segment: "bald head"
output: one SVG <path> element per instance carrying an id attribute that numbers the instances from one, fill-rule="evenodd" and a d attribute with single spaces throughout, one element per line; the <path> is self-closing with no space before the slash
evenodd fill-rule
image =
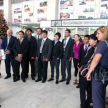
<path id="1" fill-rule="evenodd" d="M 13 33 L 11 29 L 8 29 L 7 32 L 7 36 L 10 36 L 8 37 L 12 36 Z"/>

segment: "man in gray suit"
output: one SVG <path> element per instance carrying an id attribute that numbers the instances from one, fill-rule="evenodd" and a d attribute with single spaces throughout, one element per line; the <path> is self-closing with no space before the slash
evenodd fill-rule
<path id="1" fill-rule="evenodd" d="M 37 35 L 36 36 L 37 46 L 38 48 L 39 39 L 42 39 L 42 29 L 41 28 L 37 28 L 36 31 Z M 38 61 L 35 61 L 35 65 L 36 67 L 35 70 L 36 68 L 35 72 L 38 73 Z"/>
<path id="2" fill-rule="evenodd" d="M 62 79 L 58 82 L 62 82 L 66 80 L 66 81 L 67 86 L 70 82 L 71 78 L 71 63 L 73 56 L 73 49 L 74 41 L 70 36 L 70 30 L 68 29 L 66 30 L 65 31 L 65 37 L 62 42 L 63 44 L 63 48 L 64 50 L 63 55 L 61 59 L 61 69 Z M 66 79 L 66 75 L 65 70 L 67 67 L 67 79 Z"/>
<path id="3" fill-rule="evenodd" d="M 47 37 L 47 33 L 48 34 L 46 30 L 43 30 L 42 32 L 42 36 L 43 38 L 39 40 L 39 42 L 38 47 L 36 60 L 38 60 L 38 79 L 35 81 L 38 82 L 42 80 L 42 83 L 45 83 L 47 79 L 47 72 L 48 62 L 51 58 L 52 50 L 52 46 L 53 48 L 52 41 Z"/>

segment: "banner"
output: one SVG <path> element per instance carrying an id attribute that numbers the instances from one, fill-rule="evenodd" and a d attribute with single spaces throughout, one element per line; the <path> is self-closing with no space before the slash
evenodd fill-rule
<path id="1" fill-rule="evenodd" d="M 58 19 L 73 19 L 73 0 L 60 0 L 60 18 Z"/>
<path id="2" fill-rule="evenodd" d="M 28 2 L 24 2 L 23 5 L 23 23 L 33 23 L 34 21 L 34 12 L 33 14 L 34 10 L 34 1 L 30 1 L 32 2 L 29 1 Z"/>
<path id="3" fill-rule="evenodd" d="M 52 20 L 51 23 L 51 27 L 97 27 L 104 26 L 108 26 L 108 21 L 107 20 L 97 19 L 94 19 L 90 20 Z"/>
<path id="4" fill-rule="evenodd" d="M 20 4 L 13 4 L 13 8 L 12 11 L 13 9 L 12 18 L 12 23 L 22 23 L 22 3 L 18 3 Z"/>
<path id="5" fill-rule="evenodd" d="M 108 19 L 108 0 L 101 0 L 100 13 L 100 18 L 103 19 Z"/>
<path id="6" fill-rule="evenodd" d="M 78 19 L 93 19 L 94 17 L 94 12 L 95 4 L 95 0 L 79 0 L 78 13 Z"/>
<path id="7" fill-rule="evenodd" d="M 46 0 L 39 0 L 39 2 L 37 12 L 37 22 L 44 21 L 48 20 L 47 19 L 47 11 L 48 7 L 47 9 L 48 1 Z"/>

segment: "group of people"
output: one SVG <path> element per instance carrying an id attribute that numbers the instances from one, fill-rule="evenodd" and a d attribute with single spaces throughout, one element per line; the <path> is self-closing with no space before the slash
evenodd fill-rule
<path id="1" fill-rule="evenodd" d="M 13 82 L 16 82 L 20 80 L 20 75 L 22 80 L 24 83 L 28 77 L 29 71 L 29 61 L 31 65 L 31 78 L 36 82 L 42 81 L 42 83 L 45 83 L 47 79 L 47 73 L 48 63 L 50 60 L 51 72 L 51 78 L 47 81 L 53 81 L 54 79 L 54 66 L 56 69 L 56 85 L 57 83 L 66 81 L 67 86 L 70 82 L 71 78 L 71 63 L 73 58 L 74 67 L 75 69 L 74 76 L 74 80 L 73 85 L 78 84 L 77 88 L 80 88 L 80 92 L 81 108 L 90 108 L 90 104 L 92 99 L 93 101 L 93 108 L 105 108 L 105 99 L 107 82 L 103 84 L 102 82 L 98 82 L 93 79 L 91 74 L 99 62 L 101 66 L 106 67 L 108 66 L 108 47 L 106 43 L 107 40 L 108 42 L 108 28 L 105 26 L 101 27 L 99 27 L 96 32 L 90 35 L 86 35 L 85 34 L 83 42 L 82 40 L 80 36 L 81 35 L 76 34 L 73 40 L 70 36 L 71 31 L 69 29 L 65 30 L 65 38 L 60 43 L 59 39 L 61 38 L 61 33 L 57 32 L 54 37 L 55 37 L 54 41 L 50 40 L 47 36 L 48 32 L 39 28 L 36 29 L 37 35 L 36 37 L 32 36 L 32 29 L 28 28 L 26 32 L 27 36 L 26 37 L 23 31 L 19 31 L 18 34 L 18 38 L 12 36 L 12 30 L 7 30 L 7 37 L 2 38 L 2 49 L 4 49 L 6 55 L 5 64 L 7 76 L 4 78 L 7 79 L 11 77 L 10 66 L 10 62 L 13 70 Z M 88 63 L 88 62 L 93 55 L 93 59 L 87 74 L 84 78 L 80 72 L 81 68 Z M 60 61 L 61 63 L 61 74 L 62 78 L 60 80 L 59 77 L 59 73 Z M 21 63 L 22 71 L 21 76 L 20 73 L 20 65 Z M 79 82 L 77 81 L 77 77 L 79 71 Z M 36 74 L 37 75 L 37 79 L 35 80 L 35 79 Z M 86 91 L 87 93 L 87 100 L 86 97 Z M 66 74 L 66 70 L 67 68 L 67 72 Z"/>

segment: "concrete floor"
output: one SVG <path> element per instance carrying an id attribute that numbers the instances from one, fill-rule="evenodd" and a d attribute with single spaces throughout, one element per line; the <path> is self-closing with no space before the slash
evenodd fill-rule
<path id="1" fill-rule="evenodd" d="M 40 82 L 36 83 L 37 82 L 32 81 L 30 77 L 26 80 L 26 83 L 23 83 L 21 80 L 15 83 L 14 83 L 12 78 L 5 80 L 4 79 L 5 75 L 6 77 L 5 70 L 4 61 L 2 61 L 1 70 L 1 71 L 3 78 L 0 79 L 0 103 L 2 106 L 2 108 L 80 108 L 80 104 L 79 89 L 76 89 L 76 87 L 72 82 L 74 81 L 71 81 L 70 85 L 66 85 L 65 83 L 67 82 L 60 83 L 57 85 L 56 86 L 55 81 L 49 82 L 48 81 L 45 83 L 44 84 Z M 48 80 L 50 77 L 50 67 L 49 65 L 48 72 Z M 74 70 L 72 67 L 72 77 L 73 75 Z M 73 80 L 73 77 L 72 78 Z"/>

